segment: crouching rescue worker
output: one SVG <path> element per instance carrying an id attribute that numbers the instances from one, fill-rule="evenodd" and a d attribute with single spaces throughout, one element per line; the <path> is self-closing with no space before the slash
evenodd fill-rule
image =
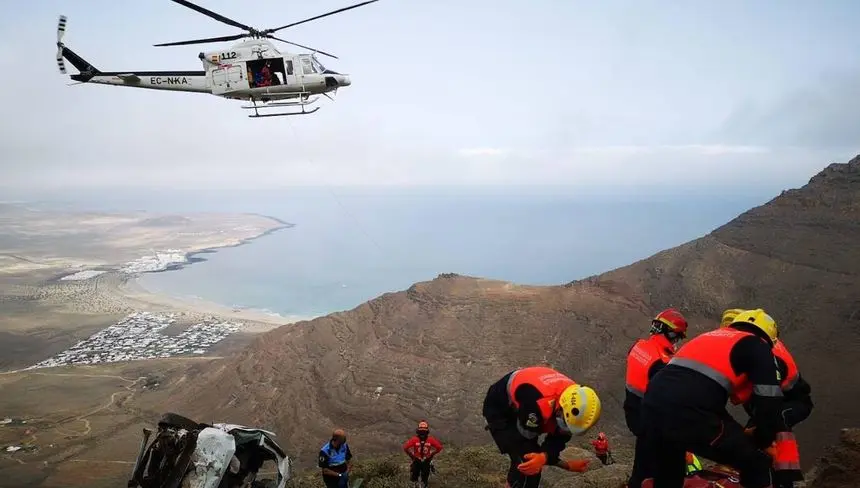
<path id="1" fill-rule="evenodd" d="M 777 339 L 772 350 L 780 377 L 780 386 L 783 394 L 782 417 L 789 431 L 809 416 L 814 406 L 811 397 L 811 386 L 801 376 L 795 360 L 785 345 L 784 341 Z M 798 465 L 795 470 L 789 466 L 784 466 L 779 472 L 775 469 L 773 473 L 775 484 L 774 488 L 793 488 L 795 481 L 800 481 L 804 478 Z M 734 401 L 743 405 L 750 419 L 746 426 L 747 432 L 751 434 L 755 427 L 755 423 L 752 417 L 752 405 L 748 401 L 751 391 L 747 390 L 739 393 Z M 720 327 L 726 327 L 739 313 L 744 313 L 743 309 L 731 309 L 724 311 Z M 785 454 L 773 449 L 776 455 Z M 777 459 L 774 464 L 774 468 L 779 464 Z"/>
<path id="2" fill-rule="evenodd" d="M 782 419 L 782 394 L 772 349 L 778 337 L 777 323 L 762 309 L 740 312 L 729 326 L 700 335 L 681 347 L 669 362 L 651 381 L 643 399 L 641 420 L 645 430 L 644 440 L 649 461 L 647 475 L 653 475 L 653 488 L 683 488 L 685 472 L 685 452 L 689 451 L 735 468 L 740 472 L 741 484 L 746 488 L 770 488 L 772 459 L 764 450 L 780 436 L 789 435 Z M 727 401 L 739 402 L 738 394 L 750 389 L 749 399 L 756 427 L 751 436 L 745 435 L 743 427 L 733 419 L 726 409 Z"/>
<path id="3" fill-rule="evenodd" d="M 340 429 L 335 429 L 330 440 L 323 445 L 319 453 L 318 466 L 321 470 L 323 481 L 326 488 L 348 488 L 348 477 L 352 467 L 352 454 L 346 440 L 346 435 L 344 430 Z"/>
<path id="4" fill-rule="evenodd" d="M 600 432 L 595 440 L 591 441 L 591 443 L 594 449 L 595 455 L 601 462 L 603 465 L 607 465 L 610 452 L 608 440 L 604 432 Z"/>
<path id="5" fill-rule="evenodd" d="M 435 456 L 443 450 L 443 446 L 434 436 L 430 435 L 429 424 L 425 421 L 420 421 L 416 430 L 416 434 L 404 443 L 402 447 L 405 453 L 409 456 L 412 461 L 410 469 L 410 480 L 415 487 L 427 487 L 432 467 L 432 461 Z"/>
<path id="6" fill-rule="evenodd" d="M 670 308 L 662 311 L 653 318 L 647 339 L 639 339 L 631 348 L 627 356 L 625 399 L 623 405 L 627 427 L 635 437 L 633 466 L 627 486 L 640 488 L 643 479 L 643 464 L 646 460 L 646 456 L 643 452 L 644 444 L 639 439 L 642 435 L 640 419 L 641 402 L 651 378 L 668 363 L 675 350 L 675 345 L 687 336 L 688 323 L 685 317 L 676 309 Z"/>
<path id="7" fill-rule="evenodd" d="M 520 368 L 505 375 L 488 389 L 483 406 L 483 415 L 487 422 L 487 428 L 501 453 L 510 455 L 510 465 L 507 475 L 507 488 L 538 488 L 542 469 L 546 465 L 555 466 L 573 472 L 584 472 L 587 468 L 589 460 L 560 461 L 560 453 L 573 435 L 581 435 L 591 428 L 599 418 L 601 411 L 600 400 L 593 389 L 579 384 L 552 368 L 540 366 Z M 541 444 L 538 439 L 541 434 L 547 434 Z"/>

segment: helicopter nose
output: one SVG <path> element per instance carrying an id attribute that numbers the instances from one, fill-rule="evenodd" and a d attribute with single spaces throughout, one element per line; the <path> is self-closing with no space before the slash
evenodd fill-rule
<path id="1" fill-rule="evenodd" d="M 347 86 L 351 85 L 351 81 L 348 75 L 343 75 L 341 74 L 336 77 L 339 86 Z"/>

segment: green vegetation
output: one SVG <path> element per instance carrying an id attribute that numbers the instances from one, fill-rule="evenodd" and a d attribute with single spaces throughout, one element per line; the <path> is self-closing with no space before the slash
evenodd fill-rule
<path id="1" fill-rule="evenodd" d="M 500 454 L 494 446 L 447 448 L 433 461 L 437 472 L 430 477 L 430 488 L 499 488 L 504 486 L 506 473 L 508 466 L 508 457 Z M 361 488 L 412 488 L 409 478 L 409 462 L 406 456 L 402 454 L 366 459 L 356 458 L 350 482 L 351 487 L 359 478 L 364 479 Z M 589 455 L 592 460 L 591 471 L 584 474 L 573 474 L 554 469 L 545 469 L 543 486 L 554 488 L 620 488 L 626 480 L 626 466 L 619 464 L 603 468 L 596 459 Z M 288 484 L 288 488 L 324 488 L 318 469 L 312 469 L 295 475 Z M 576 448 L 572 448 L 564 454 L 565 459 L 587 454 Z"/>
<path id="2" fill-rule="evenodd" d="M 495 447 L 467 447 L 463 448 L 446 449 L 433 461 L 437 472 L 431 475 L 430 484 L 432 488 L 498 488 L 504 485 L 504 474 L 507 468 L 507 457 L 499 454 Z M 400 454 L 374 458 L 365 460 L 357 458 L 351 476 L 350 486 L 361 477 L 364 481 L 360 488 L 412 488 L 409 478 L 409 461 L 405 454 Z M 318 469 L 314 469 L 303 473 L 298 473 L 288 484 L 289 488 L 324 488 Z"/>

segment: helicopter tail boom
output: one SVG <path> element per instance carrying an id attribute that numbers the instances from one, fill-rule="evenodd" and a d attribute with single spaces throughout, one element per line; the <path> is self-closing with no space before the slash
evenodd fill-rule
<path id="1" fill-rule="evenodd" d="M 59 70 L 63 74 L 67 74 L 64 60 L 69 61 L 80 73 L 69 75 L 72 80 L 81 83 L 90 83 L 176 91 L 209 92 L 204 71 L 101 71 L 65 45 L 63 41 L 67 23 L 67 17 L 60 15 L 57 31 L 57 61 Z"/>
<path id="2" fill-rule="evenodd" d="M 61 49 L 61 56 L 70 62 L 81 74 L 75 75 L 70 76 L 77 81 L 87 81 L 93 77 L 102 73 L 103 72 L 96 68 L 90 63 L 82 58 L 72 50 L 64 46 Z"/>

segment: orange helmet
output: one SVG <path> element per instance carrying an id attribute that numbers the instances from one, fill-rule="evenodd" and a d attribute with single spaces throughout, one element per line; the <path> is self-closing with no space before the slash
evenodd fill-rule
<path id="1" fill-rule="evenodd" d="M 651 334 L 663 333 L 673 342 L 677 341 L 686 337 L 688 325 L 686 318 L 677 310 L 673 308 L 669 308 L 660 312 L 652 321 Z"/>
<path id="2" fill-rule="evenodd" d="M 430 428 L 428 422 L 421 420 L 418 424 L 416 431 L 416 433 L 429 433 Z"/>

